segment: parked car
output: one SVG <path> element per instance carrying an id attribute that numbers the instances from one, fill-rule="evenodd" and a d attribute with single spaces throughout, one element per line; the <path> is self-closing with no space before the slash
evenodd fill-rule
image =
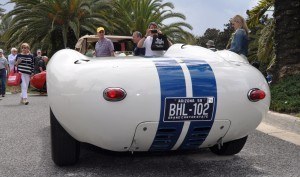
<path id="1" fill-rule="evenodd" d="M 66 49 L 57 52 L 49 62 L 47 70 L 47 85 L 50 111 L 52 158 L 55 164 L 61 166 L 74 164 L 78 161 L 80 152 L 80 142 L 89 143 L 104 149 L 121 152 L 126 151 L 157 151 L 190 150 L 202 148 L 210 148 L 212 152 L 221 155 L 233 155 L 239 153 L 246 142 L 248 136 L 259 124 L 268 111 L 270 102 L 270 93 L 268 84 L 262 74 L 247 61 L 235 53 L 225 50 L 216 52 L 197 46 L 175 44 L 168 49 L 163 57 L 146 58 L 137 56 L 89 58 L 74 50 Z"/>

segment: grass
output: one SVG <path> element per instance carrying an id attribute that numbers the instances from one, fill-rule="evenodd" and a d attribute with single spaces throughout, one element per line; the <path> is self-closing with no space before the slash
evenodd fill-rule
<path id="1" fill-rule="evenodd" d="M 272 85 L 270 86 L 271 94 L 271 102 L 270 109 L 277 112 L 292 114 L 298 116 L 296 117 L 300 117 L 300 74 L 295 75 L 291 76 L 285 78 L 281 81 L 276 84 L 277 85 Z"/>

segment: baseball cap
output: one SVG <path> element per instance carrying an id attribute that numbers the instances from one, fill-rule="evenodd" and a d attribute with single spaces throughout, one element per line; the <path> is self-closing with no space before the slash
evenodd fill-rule
<path id="1" fill-rule="evenodd" d="M 102 27 L 98 27 L 97 30 L 97 32 L 104 31 L 106 30 Z"/>
<path id="2" fill-rule="evenodd" d="M 0 49 L 0 53 L 3 53 L 3 51 L 4 50 Z"/>

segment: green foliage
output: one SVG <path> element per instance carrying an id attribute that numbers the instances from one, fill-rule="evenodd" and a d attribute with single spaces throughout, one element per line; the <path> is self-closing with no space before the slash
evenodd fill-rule
<path id="1" fill-rule="evenodd" d="M 285 78 L 281 81 L 275 85 L 271 85 L 270 89 L 271 91 L 271 104 L 270 109 L 274 111 L 288 113 L 300 113 L 300 74 L 296 74 L 298 75 L 289 76 Z"/>
<path id="2" fill-rule="evenodd" d="M 167 35 L 173 42 L 188 43 L 192 43 L 196 40 L 193 40 L 193 35 L 185 30 L 186 29 L 192 30 L 192 26 L 182 21 L 187 19 L 183 14 L 179 13 L 173 12 L 174 6 L 170 1 L 165 3 L 161 0 L 113 0 L 113 9 L 112 14 L 114 17 L 110 24 L 110 28 L 113 28 L 114 34 L 127 35 L 131 35 L 135 31 L 139 31 L 144 35 L 146 31 L 150 22 L 156 22 L 159 26 L 163 33 Z M 177 17 L 178 21 L 177 21 L 168 25 L 164 23 L 166 20 Z"/>
<path id="3" fill-rule="evenodd" d="M 0 17 L 4 15 L 5 10 L 4 9 L 0 7 Z"/>
<path id="4" fill-rule="evenodd" d="M 163 0 L 67 0 L 69 1 L 53 0 L 44 1 L 38 0 L 10 0 L 9 3 L 15 3 L 15 9 L 4 15 L 4 19 L 12 18 L 9 26 L 1 38 L 5 42 L 6 48 L 17 46 L 24 42 L 30 43 L 32 50 L 39 48 L 48 51 L 49 56 L 58 50 L 68 47 L 73 49 L 77 40 L 80 36 L 87 34 L 95 34 L 97 27 L 102 26 L 106 28 L 107 34 L 132 35 L 132 32 L 137 30 L 144 33 L 149 23 L 153 21 L 157 22 L 165 34 L 175 42 L 190 43 L 195 43 L 195 37 L 184 29 L 192 29 L 191 25 L 184 22 L 186 18 L 183 14 L 173 12 L 174 6 L 171 2 L 163 3 Z M 177 18 L 184 21 L 175 22 L 165 26 L 164 22 L 171 18 Z"/>
<path id="5" fill-rule="evenodd" d="M 259 4 L 252 9 L 253 10 L 247 11 L 247 13 L 250 17 L 247 24 L 248 24 L 248 27 L 254 27 L 258 24 L 259 24 L 261 19 L 267 11 L 268 10 L 272 7 L 274 6 L 275 0 L 261 0 L 257 3 Z"/>
<path id="6" fill-rule="evenodd" d="M 213 28 L 209 28 L 205 31 L 204 35 L 199 37 L 198 41 L 198 45 L 203 46 L 201 47 L 206 47 L 206 44 L 208 40 L 213 40 L 215 43 L 215 48 L 219 50 L 227 49 L 226 48 L 226 47 L 230 39 L 231 35 L 234 31 L 230 23 L 226 23 L 228 24 L 224 24 L 224 28 L 225 27 L 223 31 L 218 30 Z"/>
<path id="7" fill-rule="evenodd" d="M 260 35 L 258 42 L 258 50 L 257 52 L 258 60 L 262 62 L 268 64 L 267 69 L 271 68 L 272 66 L 275 62 L 274 40 L 274 30 L 275 26 L 274 19 L 270 19 L 269 21 L 263 29 L 261 30 Z"/>
<path id="8" fill-rule="evenodd" d="M 4 19 L 13 18 L 8 29 L 7 29 L 2 38 L 6 43 L 7 48 L 14 46 L 19 46 L 20 43 L 26 42 L 30 44 L 33 50 L 40 48 L 47 51 L 51 54 L 60 49 L 68 47 L 73 48 L 77 40 L 82 34 L 82 32 L 91 31 L 89 32 L 94 33 L 96 28 L 95 24 L 102 22 L 103 19 L 98 11 L 104 10 L 108 5 L 102 0 L 97 3 L 102 2 L 102 5 L 91 4 L 92 0 L 73 0 L 65 1 L 53 0 L 49 1 L 31 0 L 32 1 L 24 0 L 11 0 L 11 2 L 15 3 L 15 8 L 4 16 Z M 97 10 L 97 12 L 93 12 L 92 10 Z"/>
<path id="9" fill-rule="evenodd" d="M 216 45 L 216 40 L 218 37 L 220 30 L 218 30 L 214 28 L 208 28 L 205 32 L 203 36 L 199 37 L 199 41 L 198 44 L 203 47 L 206 47 L 206 44 L 208 40 L 213 40 L 215 43 Z"/>
<path id="10" fill-rule="evenodd" d="M 250 16 L 247 21 L 247 24 L 250 30 L 249 38 L 250 40 L 248 50 L 248 59 L 250 63 L 255 61 L 259 61 L 260 65 L 260 69 L 263 73 L 270 68 L 275 63 L 274 38 L 275 25 L 274 24 L 275 20 L 272 18 L 270 18 L 265 14 L 270 8 L 274 6 L 274 0 L 259 0 L 258 5 L 246 13 Z"/>

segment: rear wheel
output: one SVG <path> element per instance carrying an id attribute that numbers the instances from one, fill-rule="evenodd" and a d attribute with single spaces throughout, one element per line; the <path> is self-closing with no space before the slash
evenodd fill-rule
<path id="1" fill-rule="evenodd" d="M 51 140 L 52 158 L 55 164 L 59 166 L 64 166 L 71 165 L 76 164 L 79 158 L 80 148 L 80 143 L 67 133 L 57 120 L 50 107 L 50 115 L 51 135 Z"/>
<path id="2" fill-rule="evenodd" d="M 220 155 L 233 155 L 239 153 L 241 151 L 245 144 L 248 136 L 245 137 L 225 143 L 219 148 L 218 144 L 217 144 L 212 147 L 210 147 L 210 150 L 214 153 Z"/>

